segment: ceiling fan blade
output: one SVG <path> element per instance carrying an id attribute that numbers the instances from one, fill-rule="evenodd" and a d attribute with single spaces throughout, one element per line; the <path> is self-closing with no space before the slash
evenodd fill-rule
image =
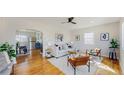
<path id="1" fill-rule="evenodd" d="M 76 24 L 76 22 L 71 22 L 72 24 Z"/>
<path id="2" fill-rule="evenodd" d="M 75 18 L 74 17 L 70 17 L 69 19 L 68 17 L 68 22 L 73 22 L 71 21 Z"/>
<path id="3" fill-rule="evenodd" d="M 69 17 L 67 22 L 61 22 L 62 24 L 67 23 L 77 24 L 76 23 L 76 22 L 71 21 L 75 18 L 73 17 Z"/>

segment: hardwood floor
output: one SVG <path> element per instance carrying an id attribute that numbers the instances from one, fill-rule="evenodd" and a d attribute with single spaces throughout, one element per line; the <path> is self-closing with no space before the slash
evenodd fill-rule
<path id="1" fill-rule="evenodd" d="M 48 61 L 47 59 L 42 57 L 40 53 L 40 50 L 33 50 L 31 55 L 24 56 L 18 57 L 17 58 L 17 63 L 18 64 L 14 65 L 14 74 L 17 75 L 63 75 L 65 74 L 49 62 Z M 121 74 L 121 70 L 119 64 L 119 62 L 117 61 L 113 61 L 113 62 L 109 59 L 108 58 L 104 58 L 102 63 L 106 64 L 107 65 L 113 69 L 119 74 Z"/>
<path id="2" fill-rule="evenodd" d="M 113 69 L 117 74 L 121 74 L 121 69 L 119 63 L 119 61 L 117 60 L 111 60 L 108 58 L 104 57 L 103 61 L 101 62 Z"/>
<path id="3" fill-rule="evenodd" d="M 41 54 L 40 55 L 40 50 L 33 50 L 31 55 L 23 56 L 17 58 L 17 63 L 14 67 L 14 74 L 17 75 L 63 75 L 64 73 L 54 66 L 48 62 L 46 58 L 43 58 Z"/>

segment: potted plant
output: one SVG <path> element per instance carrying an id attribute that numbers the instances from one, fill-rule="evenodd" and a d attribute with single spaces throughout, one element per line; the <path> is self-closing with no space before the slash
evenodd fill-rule
<path id="1" fill-rule="evenodd" d="M 118 40 L 114 39 L 112 39 L 110 43 L 112 45 L 108 48 L 114 48 L 114 49 L 119 47 Z"/>
<path id="2" fill-rule="evenodd" d="M 112 39 L 110 43 L 112 45 L 108 48 L 110 48 L 110 53 L 115 53 L 115 49 L 118 48 L 119 48 L 119 44 L 117 39 Z"/>
<path id="3" fill-rule="evenodd" d="M 0 52 L 2 52 L 6 51 L 7 52 L 10 59 L 12 62 L 12 59 L 16 57 L 15 48 L 14 50 L 13 45 L 11 45 L 7 42 L 5 43 L 0 45 Z"/>
<path id="4" fill-rule="evenodd" d="M 119 44 L 117 39 L 112 39 L 110 43 L 112 45 L 108 48 L 110 48 L 109 54 L 109 58 L 113 60 L 117 60 L 117 57 L 115 49 L 118 48 L 119 48 Z"/>

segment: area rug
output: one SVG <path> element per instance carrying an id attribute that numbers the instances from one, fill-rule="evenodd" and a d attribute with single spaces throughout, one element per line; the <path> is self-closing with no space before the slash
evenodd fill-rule
<path id="1" fill-rule="evenodd" d="M 63 56 L 65 57 L 56 58 L 52 58 L 48 59 L 49 62 L 61 70 L 64 74 L 69 75 L 73 75 L 74 74 L 74 70 L 71 65 L 67 66 L 67 56 Z M 90 67 L 90 72 L 88 72 L 88 67 L 86 65 L 78 66 L 76 69 L 76 75 L 92 75 L 96 74 L 96 72 L 99 67 L 97 66 L 99 66 L 98 63 L 99 65 L 102 61 L 102 57 L 101 59 L 97 58 L 94 58 L 94 61 L 90 61 L 91 67 L 90 65 L 91 69 Z"/>

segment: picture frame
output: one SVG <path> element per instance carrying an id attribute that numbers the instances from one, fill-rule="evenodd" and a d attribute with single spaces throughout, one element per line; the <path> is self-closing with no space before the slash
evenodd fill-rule
<path id="1" fill-rule="evenodd" d="M 80 35 L 76 35 L 75 38 L 76 41 L 80 41 Z"/>
<path id="2" fill-rule="evenodd" d="M 108 41 L 109 39 L 109 33 L 101 33 L 100 36 L 100 40 L 103 41 Z"/>
<path id="3" fill-rule="evenodd" d="M 55 41 L 58 42 L 62 42 L 63 40 L 63 34 L 61 34 L 57 33 L 56 35 L 55 33 Z"/>

